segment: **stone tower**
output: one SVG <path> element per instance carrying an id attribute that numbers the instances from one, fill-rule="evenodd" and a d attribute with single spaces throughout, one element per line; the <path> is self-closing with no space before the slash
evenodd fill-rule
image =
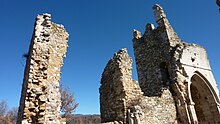
<path id="1" fill-rule="evenodd" d="M 139 101 L 134 104 L 123 104 L 127 105 L 116 110 L 112 109 L 111 106 L 105 106 L 105 113 L 111 112 L 115 114 L 114 120 L 108 121 L 113 124 L 119 116 L 124 116 L 125 121 L 122 123 L 133 124 L 199 124 L 205 124 L 207 123 L 216 124 L 220 123 L 220 107 L 219 92 L 209 64 L 209 61 L 205 49 L 199 45 L 183 42 L 174 31 L 167 18 L 162 8 L 157 4 L 153 6 L 154 14 L 158 26 L 156 27 L 152 24 L 146 24 L 146 30 L 142 36 L 140 31 L 134 30 L 133 39 L 133 45 L 135 57 L 138 76 L 138 81 L 143 95 L 138 95 L 138 97 L 132 94 L 122 96 L 120 99 L 127 99 L 124 101 Z M 129 90 L 124 87 L 120 89 L 125 92 L 128 91 L 135 91 L 135 88 L 132 83 L 126 80 L 121 80 L 122 82 L 113 81 L 105 82 L 105 85 L 110 85 L 112 84 L 120 90 L 117 85 L 122 84 L 131 86 Z M 111 96 L 110 94 L 114 94 L 112 90 L 103 89 L 102 84 L 100 89 L 110 91 L 104 95 L 102 93 L 100 98 Z M 106 102 L 113 103 L 118 106 L 116 97 L 113 97 Z M 126 111 L 122 115 L 117 113 L 121 109 Z M 104 73 L 109 71 L 110 65 L 106 66 Z M 126 66 L 122 66 L 119 70 L 125 70 Z M 107 119 L 101 115 L 101 120 Z M 101 106 L 105 104 L 101 99 Z M 107 74 L 116 76 L 114 74 L 108 73 Z M 101 114 L 103 114 L 103 109 L 101 109 Z M 124 60 L 126 57 L 120 59 Z M 123 63 L 125 62 L 121 61 L 119 62 Z M 118 76 L 114 78 L 113 79 L 118 78 Z M 106 76 L 102 76 L 102 78 Z"/>
<path id="2" fill-rule="evenodd" d="M 158 27 L 154 28 L 153 24 L 146 24 L 146 30 L 143 36 L 140 35 L 140 32 L 134 31 L 133 47 L 134 47 L 139 82 L 143 92 L 145 96 L 152 97 L 161 97 L 166 90 L 172 93 L 177 111 L 178 122 L 183 123 L 220 123 L 219 98 L 219 92 L 210 67 L 206 52 L 204 48 L 195 44 L 188 44 L 182 41 L 177 35 L 174 31 L 172 27 L 169 23 L 163 10 L 159 5 L 154 5 L 153 10 L 154 10 L 154 14 Z"/>
<path id="3" fill-rule="evenodd" d="M 67 44 L 68 38 L 68 34 L 62 25 L 59 25 L 51 22 L 51 14 L 44 14 L 42 15 L 38 15 L 36 19 L 35 26 L 32 38 L 29 49 L 24 76 L 22 89 L 19 110 L 17 124 L 59 124 L 63 123 L 60 115 L 61 97 L 59 90 L 60 70 L 63 64 L 63 59 L 65 55 L 68 45 Z"/>

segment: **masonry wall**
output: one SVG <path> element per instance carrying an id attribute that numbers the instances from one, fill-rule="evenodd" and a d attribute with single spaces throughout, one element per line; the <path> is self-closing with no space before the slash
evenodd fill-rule
<path id="1" fill-rule="evenodd" d="M 140 31 L 134 30 L 133 44 L 135 57 L 139 83 L 146 99 L 144 105 L 148 105 L 144 108 L 151 108 L 155 111 L 148 113 L 149 109 L 144 109 L 145 111 L 146 121 L 152 123 L 191 123 L 195 124 L 200 123 L 219 123 L 219 98 L 215 80 L 212 74 L 211 70 L 205 49 L 197 45 L 183 42 L 174 31 L 169 22 L 162 8 L 156 4 L 153 8 L 155 17 L 158 27 L 155 28 L 153 24 L 147 24 L 145 32 L 142 37 Z M 159 111 L 161 106 L 164 106 L 162 111 Z M 156 105 L 153 101 L 159 102 Z"/>
<path id="2" fill-rule="evenodd" d="M 176 49 L 176 45 L 181 41 L 173 30 L 168 21 L 165 14 L 160 6 L 156 5 L 153 7 L 155 16 L 158 26 L 156 29 L 153 24 L 147 24 L 145 32 L 142 37 L 140 31 L 134 30 L 133 46 L 135 57 L 139 83 L 145 97 L 142 104 L 145 112 L 145 122 L 148 123 L 178 123 L 177 110 L 175 102 L 173 97 L 172 86 L 171 86 L 173 82 L 172 77 L 175 73 L 176 68 L 173 68 L 174 63 L 173 58 Z"/>
<path id="3" fill-rule="evenodd" d="M 169 70 L 170 66 L 172 66 L 173 62 L 173 58 L 175 50 L 176 44 L 177 44 L 181 41 L 177 36 L 170 25 L 162 9 L 158 6 L 154 6 L 154 11 L 157 23 L 158 23 L 158 27 L 156 29 L 153 24 L 147 24 L 145 33 L 144 33 L 142 37 L 140 32 L 136 30 L 134 32 L 133 45 L 138 75 L 138 79 L 145 96 L 160 96 L 163 90 L 169 88 L 170 82 L 170 74 L 169 74 L 171 70 Z"/>
<path id="4" fill-rule="evenodd" d="M 139 86 L 136 81 L 132 81 L 132 61 L 129 55 L 128 54 L 126 49 L 123 49 L 115 53 L 113 58 L 109 60 L 109 61 L 106 66 L 102 75 L 100 90 L 100 103 L 101 121 L 102 123 L 107 122 L 112 122 L 116 121 L 119 123 L 126 123 L 127 113 L 128 106 L 130 106 L 130 104 L 136 104 L 134 99 L 140 98 L 138 97 L 142 95 L 142 93 Z"/>
<path id="5" fill-rule="evenodd" d="M 155 28 L 153 24 L 147 24 L 145 32 L 142 36 L 138 30 L 134 30 L 133 45 L 140 88 L 137 83 L 131 83 L 131 64 L 126 62 L 131 62 L 126 52 L 119 51 L 108 63 L 103 73 L 102 78 L 100 92 L 101 116 L 102 122 L 109 122 L 109 124 L 118 124 L 118 122 L 126 124 L 173 124 L 188 124 L 209 123 L 216 124 L 220 123 L 220 105 L 219 92 L 209 64 L 209 61 L 205 49 L 199 45 L 186 43 L 181 40 L 174 31 L 167 18 L 162 8 L 157 4 L 153 6 L 154 14 L 158 26 Z M 134 90 L 134 87 L 138 87 L 138 90 Z M 129 75 L 126 79 L 124 75 Z M 141 87 L 142 93 L 140 90 Z"/>
<path id="6" fill-rule="evenodd" d="M 67 48 L 68 34 L 65 30 L 63 26 L 51 22 L 51 15 L 49 14 L 37 15 L 35 24 L 34 31 L 30 45 L 25 69 L 22 89 L 19 110 L 17 124 L 34 124 L 32 123 L 43 124 L 45 123 L 50 124 L 62 124 L 62 119 L 60 115 L 60 110 L 61 102 L 59 89 L 60 71 L 63 64 L 63 59 L 65 55 Z"/>

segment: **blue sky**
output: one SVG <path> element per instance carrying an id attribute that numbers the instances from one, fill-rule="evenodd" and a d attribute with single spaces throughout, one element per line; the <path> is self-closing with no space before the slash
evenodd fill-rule
<path id="1" fill-rule="evenodd" d="M 220 72 L 219 68 L 220 64 L 219 49 L 220 43 L 219 38 L 220 34 L 220 14 L 214 0 L 186 0 L 182 1 L 172 0 L 168 1 L 162 0 L 91 0 L 48 0 L 44 1 L 36 0 L 1 0 L 0 7 L 0 32 L 1 36 L 0 55 L 1 59 L 0 64 L 0 79 L 1 83 L 0 100 L 7 100 L 10 107 L 15 107 L 19 105 L 20 95 L 25 63 L 25 59 L 21 55 L 27 52 L 33 31 L 35 18 L 38 14 L 47 13 L 52 14 L 52 21 L 56 23 L 63 24 L 66 28 L 70 36 L 67 57 L 64 61 L 64 65 L 62 69 L 61 82 L 64 82 L 72 90 L 79 105 L 76 111 L 77 114 L 99 114 L 99 89 L 102 72 L 107 62 L 113 55 L 117 51 L 122 48 L 127 48 L 130 55 L 134 59 L 132 44 L 132 30 L 137 29 L 144 33 L 146 23 L 155 23 L 153 16 L 152 6 L 157 2 L 163 7 L 172 26 L 180 38 L 187 42 L 192 42 L 200 45 L 206 48 L 210 62 L 216 81 L 220 83 Z M 137 80 L 135 65 L 133 63 L 133 78 Z"/>

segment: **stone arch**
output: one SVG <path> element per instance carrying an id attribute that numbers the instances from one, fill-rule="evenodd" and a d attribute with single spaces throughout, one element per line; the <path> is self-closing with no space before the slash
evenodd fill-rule
<path id="1" fill-rule="evenodd" d="M 189 87 L 190 96 L 189 97 L 190 101 L 194 102 L 194 106 L 195 112 L 198 122 L 199 123 L 214 123 L 212 124 L 218 123 L 220 122 L 219 103 L 219 98 L 210 82 L 200 73 L 199 72 L 195 72 L 190 79 L 191 83 Z"/>

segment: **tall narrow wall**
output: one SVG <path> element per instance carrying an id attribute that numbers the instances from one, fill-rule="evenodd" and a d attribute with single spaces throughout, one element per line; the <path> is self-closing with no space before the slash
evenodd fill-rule
<path id="1" fill-rule="evenodd" d="M 60 114 L 61 98 L 59 90 L 60 70 L 63 64 L 63 59 L 65 56 L 68 45 L 67 44 L 68 38 L 68 34 L 65 30 L 63 26 L 51 22 L 51 15 L 49 14 L 37 15 L 35 24 L 34 31 L 30 45 L 25 69 L 22 89 L 19 110 L 17 124 L 60 124 L 62 123 Z"/>
<path id="2" fill-rule="evenodd" d="M 154 124 L 161 123 L 177 123 L 177 111 L 171 88 L 172 78 L 171 80 L 172 71 L 176 72 L 170 68 L 173 64 L 173 55 L 175 50 L 175 45 L 179 43 L 180 41 L 176 34 L 173 30 L 166 17 L 165 13 L 159 5 L 154 5 L 153 9 L 155 17 L 158 26 L 156 29 L 153 24 L 147 24 L 145 32 L 142 37 L 140 31 L 134 30 L 133 45 L 136 63 L 138 78 L 140 85 L 145 97 L 142 103 L 145 113 L 145 122 Z"/>
<path id="3" fill-rule="evenodd" d="M 175 51 L 175 45 L 181 41 L 177 36 L 166 18 L 166 16 L 161 7 L 155 4 L 154 9 L 154 14 L 159 27 L 155 28 L 153 24 L 147 24 L 146 26 L 146 30 L 143 36 L 142 37 L 140 32 L 136 30 L 134 32 L 133 45 L 138 75 L 138 79 L 141 87 L 144 92 L 144 95 L 149 96 L 159 96 L 161 95 L 163 90 L 169 88 L 170 81 L 169 77 L 168 68 L 172 63 L 173 62 L 173 58 L 172 58 Z"/>
<path id="4" fill-rule="evenodd" d="M 104 122 L 112 122 L 116 121 L 120 123 L 126 123 L 127 110 L 130 105 L 131 104 L 135 104 L 135 99 L 139 98 L 142 94 L 140 90 L 140 88 L 136 82 L 132 80 L 132 61 L 128 54 L 126 49 L 121 49 L 123 50 L 118 51 L 114 56 L 107 64 L 102 75 L 100 90 L 100 103 L 101 121 Z"/>

